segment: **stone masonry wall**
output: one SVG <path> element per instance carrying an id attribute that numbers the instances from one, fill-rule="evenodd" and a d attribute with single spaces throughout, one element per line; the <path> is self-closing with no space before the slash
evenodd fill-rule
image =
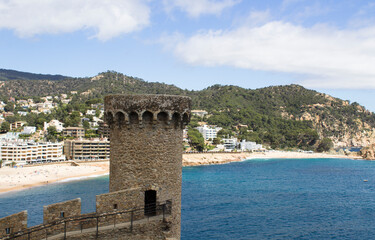
<path id="1" fill-rule="evenodd" d="M 114 95 L 105 97 L 105 102 L 106 120 L 111 130 L 110 192 L 133 188 L 140 188 L 144 190 L 155 190 L 157 195 L 157 202 L 163 202 L 169 200 L 172 202 L 171 229 L 165 236 L 180 239 L 181 209 L 181 186 L 182 164 L 182 129 L 189 122 L 190 116 L 190 108 L 191 102 L 190 98 L 178 96 L 156 95 Z"/>
<path id="2" fill-rule="evenodd" d="M 81 199 L 76 199 L 43 207 L 43 213 L 44 225 L 57 221 L 56 223 L 47 229 L 35 227 L 35 231 L 27 237 L 34 239 L 61 234 L 66 230 L 71 235 L 66 239 L 180 239 L 181 211 L 182 150 L 182 130 L 190 120 L 190 113 L 191 99 L 187 97 L 162 95 L 114 95 L 105 97 L 105 117 L 111 132 L 110 189 L 110 193 L 97 196 L 96 200 L 97 212 L 85 216 L 81 216 Z M 27 212 L 25 211 L 0 219 L 0 238 L 16 232 L 27 230 Z M 70 221 L 79 216 L 87 218 L 94 216 L 93 220 L 84 220 L 87 231 L 82 232 L 83 226 L 80 218 L 75 221 Z M 132 210 L 127 212 L 106 215 L 106 213 L 125 210 Z M 108 223 L 117 224 L 115 228 L 108 227 Z M 101 229 L 96 237 L 96 225 Z M 135 224 L 130 228 L 130 219 Z M 91 234 L 90 228 L 94 229 L 95 234 Z"/>
<path id="3" fill-rule="evenodd" d="M 141 188 L 136 188 L 134 189 L 130 189 L 113 192 L 99 195 L 96 196 L 96 212 L 99 213 L 111 212 L 116 210 L 121 211 L 138 208 L 142 208 L 143 206 L 144 193 Z M 117 209 L 114 208 L 116 204 Z"/>
<path id="4" fill-rule="evenodd" d="M 61 214 L 63 213 L 64 217 L 69 217 L 76 216 L 81 214 L 81 200 L 82 199 L 78 198 L 76 199 L 67 201 L 59 203 L 57 203 L 49 205 L 43 207 L 43 222 L 44 224 L 53 222 L 62 218 Z"/>
<path id="5" fill-rule="evenodd" d="M 6 229 L 9 229 L 10 233 L 10 234 L 15 233 L 19 231 L 21 231 L 27 228 L 27 215 L 28 217 L 27 211 L 24 211 L 17 213 L 0 219 L 0 238 L 7 236 Z"/>

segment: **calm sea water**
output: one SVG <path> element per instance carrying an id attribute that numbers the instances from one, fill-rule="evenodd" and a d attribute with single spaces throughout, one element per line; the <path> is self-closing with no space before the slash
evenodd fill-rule
<path id="1" fill-rule="evenodd" d="M 375 239 L 375 162 L 343 159 L 260 159 L 222 165 L 218 165 L 183 168 L 182 207 L 182 239 L 315 239 Z M 108 192 L 108 176 L 97 178 L 49 185 L 12 193 L 0 195 L 0 217 L 27 209 L 29 214 L 29 226 L 42 223 L 42 206 L 79 197 L 82 199 L 82 211 L 86 213 L 95 211 L 95 195 Z"/>

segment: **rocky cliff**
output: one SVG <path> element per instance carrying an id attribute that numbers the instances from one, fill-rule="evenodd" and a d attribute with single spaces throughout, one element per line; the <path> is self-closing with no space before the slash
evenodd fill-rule
<path id="1" fill-rule="evenodd" d="M 281 108 L 282 112 L 281 113 L 282 117 L 289 119 L 294 119 L 300 121 L 311 121 L 314 127 L 320 135 L 331 139 L 336 147 L 365 147 L 370 145 L 375 142 L 375 126 L 373 120 L 373 113 L 367 110 L 362 106 L 358 105 L 357 103 L 349 104 L 349 102 L 327 95 L 328 94 L 316 93 L 325 98 L 326 102 L 307 105 L 302 105 L 300 108 L 300 113 L 294 115 L 286 111 Z"/>
<path id="2" fill-rule="evenodd" d="M 364 148 L 359 152 L 360 156 L 362 156 L 363 159 L 371 160 L 375 160 L 375 144 L 373 144 L 369 145 L 370 146 Z"/>

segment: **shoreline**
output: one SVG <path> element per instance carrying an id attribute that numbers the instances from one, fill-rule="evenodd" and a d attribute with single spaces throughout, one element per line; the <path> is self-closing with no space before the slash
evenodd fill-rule
<path id="1" fill-rule="evenodd" d="M 109 174 L 109 161 L 103 161 L 99 162 L 81 162 L 76 166 L 70 162 L 53 164 L 32 166 L 13 168 L 0 167 L 0 179 L 2 180 L 0 184 L 0 195 L 15 191 L 22 190 L 38 186 L 67 181 L 73 181 L 93 177 L 97 177 L 107 175 Z M 239 162 L 244 160 L 259 159 L 270 159 L 283 158 L 287 159 L 300 158 L 336 158 L 359 159 L 362 157 L 341 155 L 337 155 L 322 153 L 286 152 L 282 151 L 269 151 L 271 152 L 257 153 L 245 153 L 241 152 L 235 153 L 203 153 L 183 154 L 183 167 L 219 164 L 225 164 L 233 162 Z"/>
<path id="2" fill-rule="evenodd" d="M 319 158 L 335 158 L 358 159 L 362 159 L 362 157 L 323 153 L 314 153 L 298 152 L 276 151 L 271 151 L 267 152 L 243 153 L 242 152 L 236 153 L 208 153 L 186 154 L 183 155 L 183 166 L 197 166 L 202 165 L 223 164 L 233 162 L 237 162 L 245 160 L 258 159 L 266 158 L 267 159 L 274 159 L 278 158 L 283 159 L 305 159 L 312 158 L 310 159 Z"/>
<path id="3" fill-rule="evenodd" d="M 34 187 L 67 181 L 73 181 L 93 177 L 101 176 L 109 174 L 109 161 L 104 162 L 88 162 L 80 163 L 79 166 L 75 166 L 71 165 L 71 162 L 43 165 L 32 166 L 13 168 L 0 168 L 0 178 L 2 181 L 0 184 L 0 195 L 10 192 L 22 190 Z M 24 184 L 26 182 L 29 184 Z"/>

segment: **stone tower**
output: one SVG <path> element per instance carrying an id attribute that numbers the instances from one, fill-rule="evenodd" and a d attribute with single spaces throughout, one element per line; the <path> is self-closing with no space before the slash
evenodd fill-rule
<path id="1" fill-rule="evenodd" d="M 183 96 L 159 95 L 111 95 L 105 97 L 105 119 L 110 128 L 111 139 L 110 168 L 110 192 L 131 189 L 139 189 L 140 199 L 145 199 L 139 206 L 168 201 L 172 202 L 172 213 L 170 219 L 170 230 L 166 237 L 180 239 L 181 213 L 181 191 L 182 169 L 182 140 L 183 129 L 190 120 L 191 99 Z"/>

